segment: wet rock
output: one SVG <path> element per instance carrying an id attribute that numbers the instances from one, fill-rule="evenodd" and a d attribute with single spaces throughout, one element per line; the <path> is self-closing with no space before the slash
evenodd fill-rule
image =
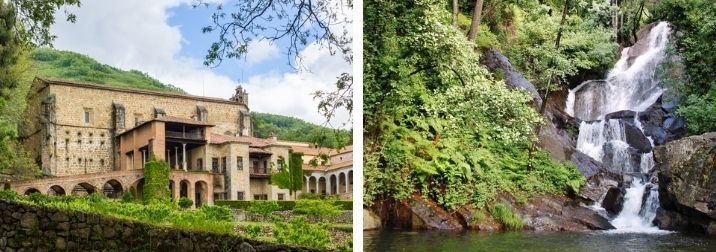
<path id="1" fill-rule="evenodd" d="M 596 174 L 600 171 L 605 170 L 602 163 L 583 153 L 579 151 L 575 151 L 572 155 L 570 160 L 576 165 L 579 170 L 585 177 L 589 178 Z"/>
<path id="2" fill-rule="evenodd" d="M 626 142 L 632 147 L 641 153 L 647 153 L 651 151 L 652 147 L 651 143 L 649 140 L 639 128 L 632 124 L 621 121 L 621 122 L 624 127 L 624 133 L 626 138 Z"/>
<path id="3" fill-rule="evenodd" d="M 638 172 L 641 164 L 641 152 L 634 148 L 621 142 L 613 141 L 603 145 L 603 152 L 604 154 L 602 159 L 603 165 L 613 172 L 622 173 L 627 172 Z"/>
<path id="4" fill-rule="evenodd" d="M 380 217 L 369 209 L 364 209 L 363 213 L 363 230 L 371 230 L 380 229 L 382 225 Z"/>
<path id="5" fill-rule="evenodd" d="M 521 89 L 526 91 L 533 97 L 533 107 L 538 108 L 542 105 L 542 100 L 536 88 L 523 76 L 514 68 L 506 57 L 499 52 L 493 49 L 487 49 L 483 51 L 484 56 L 482 59 L 482 63 L 492 72 L 496 74 L 504 75 L 505 82 L 510 89 Z"/>
<path id="6" fill-rule="evenodd" d="M 421 222 L 421 223 L 425 229 L 461 231 L 464 227 L 461 225 L 460 221 L 445 210 L 440 207 L 434 202 L 424 199 L 421 196 L 415 195 L 410 200 L 409 205 L 411 212 L 412 210 L 413 216 L 414 224 L 419 224 L 415 222 Z"/>
<path id="7" fill-rule="evenodd" d="M 659 193 L 661 206 L 665 211 L 676 212 L 677 216 L 662 213 L 659 220 L 664 226 L 682 228 L 694 226 L 699 226 L 701 231 L 705 233 L 710 221 L 716 221 L 716 131 L 697 136 L 693 136 L 674 141 L 659 147 L 655 148 L 654 155 L 657 169 L 659 173 Z"/>
<path id="8" fill-rule="evenodd" d="M 651 23 L 642 27 L 637 34 L 637 40 L 635 44 L 631 46 L 627 53 L 628 57 L 627 60 L 629 67 L 634 63 L 635 59 L 643 54 L 648 51 L 650 47 L 648 37 L 650 32 L 652 28 L 656 26 L 659 23 Z"/>
<path id="9" fill-rule="evenodd" d="M 571 204 L 572 205 L 565 206 L 562 211 L 562 215 L 566 216 L 570 216 L 573 220 L 586 226 L 592 230 L 604 230 L 615 229 L 615 227 L 604 217 L 600 215 L 596 212 L 584 206 Z"/>
<path id="10" fill-rule="evenodd" d="M 614 187 L 618 187 L 622 181 L 621 177 L 616 174 L 603 170 L 587 179 L 587 183 L 581 188 L 578 196 L 583 200 L 587 200 L 590 204 L 600 201 L 602 196 L 606 194 L 609 189 Z"/>
<path id="11" fill-rule="evenodd" d="M 256 251 L 253 246 L 246 242 L 244 242 L 240 244 L 239 249 L 240 252 L 256 252 Z"/>
<path id="12" fill-rule="evenodd" d="M 494 232 L 502 230 L 502 225 L 496 221 L 492 217 L 487 211 L 480 209 L 476 209 L 471 205 L 467 205 L 460 208 L 456 211 L 456 215 L 461 218 L 462 222 L 468 229 L 489 232 Z"/>
<path id="13" fill-rule="evenodd" d="M 604 199 L 601 204 L 603 208 L 607 210 L 610 214 L 614 215 L 619 213 L 623 209 L 624 197 L 625 192 L 622 188 L 616 187 L 610 187 L 605 195 Z"/>

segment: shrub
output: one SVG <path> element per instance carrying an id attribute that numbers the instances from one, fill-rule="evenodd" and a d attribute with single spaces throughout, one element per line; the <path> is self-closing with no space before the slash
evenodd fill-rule
<path id="1" fill-rule="evenodd" d="M 275 211 L 282 209 L 276 201 L 254 201 L 256 202 L 249 206 L 246 210 L 253 213 L 259 214 L 263 216 L 268 216 L 270 215 Z"/>
<path id="2" fill-rule="evenodd" d="M 333 201 L 321 200 L 298 200 L 293 210 L 295 213 L 316 216 L 335 216 L 340 214 L 340 208 Z"/>
<path id="3" fill-rule="evenodd" d="M 253 224 L 249 224 L 246 228 L 246 235 L 250 238 L 255 239 L 261 235 L 262 233 L 262 227 L 258 225 Z"/>
<path id="4" fill-rule="evenodd" d="M 349 252 L 353 251 L 353 243 L 352 238 L 350 235 L 343 244 L 339 244 L 336 248 L 337 251 L 344 251 Z"/>
<path id="5" fill-rule="evenodd" d="M 186 197 L 182 197 L 178 200 L 177 204 L 180 205 L 178 206 L 184 209 L 190 208 L 193 205 L 193 201 L 190 199 Z"/>
<path id="6" fill-rule="evenodd" d="M 231 208 L 240 209 L 246 209 L 255 204 L 263 204 L 261 202 L 268 202 L 266 201 L 247 201 L 225 200 L 218 200 L 214 202 L 216 205 L 227 206 Z M 294 209 L 297 201 L 267 201 L 270 202 L 276 202 L 280 207 L 280 211 L 290 210 Z M 351 201 L 341 200 L 343 201 L 334 201 L 335 204 L 339 206 L 341 210 L 352 210 L 353 206 L 353 202 Z"/>
<path id="7" fill-rule="evenodd" d="M 199 213 L 200 213 L 208 220 L 225 221 L 229 221 L 233 220 L 233 217 L 231 211 L 228 207 L 222 206 L 212 206 L 204 205 L 199 209 Z"/>
<path id="8" fill-rule="evenodd" d="M 17 193 L 11 190 L 7 189 L 0 191 L 0 199 L 9 200 L 15 200 L 19 197 Z"/>
<path id="9" fill-rule="evenodd" d="M 324 198 L 319 194 L 313 193 L 302 193 L 297 197 L 300 199 L 312 199 L 317 200 L 315 199 L 320 199 Z"/>
<path id="10" fill-rule="evenodd" d="M 502 203 L 500 203 L 493 205 L 491 211 L 493 218 L 494 218 L 505 226 L 506 229 L 514 231 L 521 230 L 524 225 L 520 217 L 513 213 L 509 207 Z"/>
<path id="11" fill-rule="evenodd" d="M 122 196 L 122 197 L 121 201 L 125 203 L 133 202 L 137 199 L 136 198 L 133 192 L 134 191 L 129 190 L 131 191 L 125 192 Z"/>
<path id="12" fill-rule="evenodd" d="M 307 223 L 305 218 L 301 217 L 296 217 L 289 220 L 289 222 L 275 221 L 273 231 L 274 236 L 278 243 L 282 243 L 303 246 L 320 249 L 327 249 L 331 242 L 329 229 L 327 224 L 323 223 L 319 224 L 311 224 Z"/>

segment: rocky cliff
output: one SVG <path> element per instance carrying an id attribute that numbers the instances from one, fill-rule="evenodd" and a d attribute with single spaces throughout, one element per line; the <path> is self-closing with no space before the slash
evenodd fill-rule
<path id="1" fill-rule="evenodd" d="M 716 132 L 712 132 L 701 135 L 688 137 L 654 148 L 654 156 L 659 177 L 659 191 L 661 206 L 654 221 L 661 229 L 675 230 L 687 232 L 703 233 L 716 236 Z"/>

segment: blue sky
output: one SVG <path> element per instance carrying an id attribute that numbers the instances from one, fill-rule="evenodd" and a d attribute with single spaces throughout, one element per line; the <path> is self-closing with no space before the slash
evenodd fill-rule
<path id="1" fill-rule="evenodd" d="M 215 35 L 201 33 L 201 27 L 210 24 L 210 14 L 213 9 L 193 8 L 190 0 L 132 0 L 118 1 L 82 0 L 82 8 L 72 8 L 68 10 L 77 15 L 77 23 L 66 23 L 61 15 L 50 31 L 59 37 L 54 42 L 55 48 L 78 52 L 94 58 L 100 62 L 124 69 L 135 69 L 145 72 L 163 82 L 175 85 L 192 94 L 224 98 L 230 98 L 240 80 L 249 93 L 249 106 L 252 111 L 264 112 L 291 116 L 320 124 L 326 121 L 317 113 L 317 103 L 310 93 L 320 90 L 333 90 L 336 78 L 340 73 L 353 71 L 351 65 L 345 62 L 340 55 L 332 55 L 319 44 L 311 43 L 302 50 L 303 64 L 309 71 L 297 71 L 289 66 L 283 43 L 272 44 L 265 41 L 253 41 L 245 58 L 225 60 L 218 68 L 209 68 L 203 65 L 204 56 Z M 337 125 L 348 120 L 348 112 L 340 111 L 332 125 Z M 345 16 L 351 16 L 350 9 L 346 8 Z"/>

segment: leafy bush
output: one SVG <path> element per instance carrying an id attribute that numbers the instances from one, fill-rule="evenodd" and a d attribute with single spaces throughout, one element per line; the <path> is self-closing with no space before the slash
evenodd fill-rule
<path id="1" fill-rule="evenodd" d="M 136 198 L 133 192 L 134 191 L 126 191 L 122 196 L 122 197 L 121 201 L 125 203 L 132 202 L 136 201 Z"/>
<path id="2" fill-rule="evenodd" d="M 189 208 L 193 205 L 193 201 L 190 199 L 186 197 L 182 197 L 177 201 L 178 206 L 184 209 L 188 209 Z"/>
<path id="3" fill-rule="evenodd" d="M 263 229 L 261 226 L 253 224 L 250 224 L 246 226 L 246 235 L 250 238 L 255 239 L 262 235 L 262 231 Z"/>
<path id="4" fill-rule="evenodd" d="M 339 251 L 344 251 L 349 252 L 353 251 L 353 243 L 352 238 L 350 235 L 345 241 L 344 243 L 337 245 L 336 250 Z"/>
<path id="5" fill-rule="evenodd" d="M 316 200 L 321 199 L 323 198 L 321 194 L 313 193 L 302 193 L 297 197 L 300 199 L 311 199 Z"/>
<path id="6" fill-rule="evenodd" d="M 268 202 L 266 201 L 248 201 L 226 200 L 218 200 L 214 202 L 216 205 L 227 206 L 231 208 L 242 209 L 247 209 L 254 204 L 263 204 L 257 202 Z M 270 202 L 276 202 L 280 207 L 279 211 L 293 210 L 296 205 L 296 201 L 267 201 Z M 333 203 L 339 206 L 341 210 L 353 210 L 353 202 L 344 200 L 337 200 Z"/>
<path id="7" fill-rule="evenodd" d="M 502 203 L 498 203 L 493 206 L 491 210 L 492 215 L 496 220 L 504 225 L 508 230 L 516 231 L 522 229 L 524 225 L 523 221 L 515 214 L 512 211 L 508 206 Z"/>
<path id="8" fill-rule="evenodd" d="M 277 202 L 275 201 L 256 201 L 256 202 L 250 205 L 246 210 L 253 213 L 259 214 L 263 216 L 267 216 L 271 215 L 274 211 L 279 211 L 281 208 Z"/>
<path id="9" fill-rule="evenodd" d="M 330 234 L 328 226 L 326 223 L 316 224 L 309 224 L 304 217 L 294 217 L 287 222 L 279 221 L 275 221 L 274 224 L 273 233 L 276 240 L 280 243 L 291 244 L 319 249 L 327 249 L 331 243 Z"/>
<path id="10" fill-rule="evenodd" d="M 216 206 L 202 205 L 198 211 L 198 213 L 203 215 L 207 220 L 222 221 L 229 221 L 233 220 L 233 216 L 231 211 L 228 207 L 222 206 Z"/>
<path id="11" fill-rule="evenodd" d="M 334 201 L 320 200 L 300 200 L 296 202 L 296 205 L 293 209 L 294 213 L 310 215 L 315 216 L 335 216 L 341 213 L 340 207 L 335 204 Z"/>
<path id="12" fill-rule="evenodd" d="M 0 199 L 9 200 L 16 200 L 19 196 L 17 193 L 9 189 L 3 189 L 5 190 L 0 190 Z"/>

